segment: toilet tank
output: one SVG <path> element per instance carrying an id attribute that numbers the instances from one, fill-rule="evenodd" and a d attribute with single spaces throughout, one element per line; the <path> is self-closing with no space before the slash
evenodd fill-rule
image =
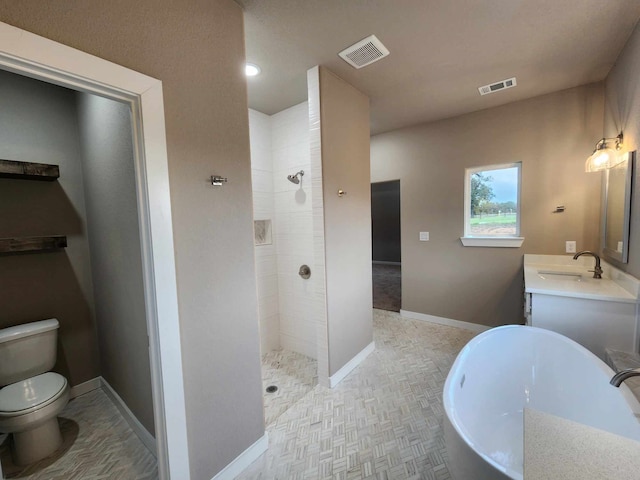
<path id="1" fill-rule="evenodd" d="M 20 381 L 51 370 L 56 360 L 58 321 L 54 319 L 49 319 L 0 329 L 0 387 Z"/>

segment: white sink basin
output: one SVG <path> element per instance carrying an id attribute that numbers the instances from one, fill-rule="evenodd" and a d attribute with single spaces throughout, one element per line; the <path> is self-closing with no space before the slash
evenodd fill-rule
<path id="1" fill-rule="evenodd" d="M 525 292 L 549 295 L 629 303 L 637 303 L 640 298 L 640 281 L 615 268 L 606 262 L 602 261 L 604 272 L 601 279 L 594 279 L 592 271 L 594 264 L 593 258 L 580 257 L 577 261 L 570 256 L 537 255 L 525 254 L 524 263 Z"/>
<path id="2" fill-rule="evenodd" d="M 543 280 L 556 280 L 575 281 L 579 282 L 584 280 L 582 274 L 575 272 L 554 271 L 550 270 L 538 270 L 537 273 L 539 278 Z"/>

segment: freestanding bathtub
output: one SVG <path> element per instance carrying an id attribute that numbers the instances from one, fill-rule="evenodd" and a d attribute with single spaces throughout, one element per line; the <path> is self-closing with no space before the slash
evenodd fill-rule
<path id="1" fill-rule="evenodd" d="M 640 405 L 631 392 L 624 384 L 618 389 L 608 383 L 614 373 L 604 362 L 580 345 L 566 337 L 554 332 L 538 328 L 513 325 L 495 328 L 476 336 L 460 352 L 449 373 L 444 386 L 443 398 L 445 411 L 444 430 L 451 473 L 456 480 L 523 479 L 523 408 L 528 407 L 640 441 L 640 423 L 633 413 L 640 414 Z"/>

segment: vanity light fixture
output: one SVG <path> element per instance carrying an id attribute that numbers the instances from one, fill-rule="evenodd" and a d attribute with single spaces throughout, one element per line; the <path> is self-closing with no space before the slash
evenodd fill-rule
<path id="1" fill-rule="evenodd" d="M 605 170 L 613 167 L 625 159 L 620 154 L 622 149 L 623 133 L 621 132 L 617 137 L 609 138 L 603 138 L 599 141 L 597 143 L 593 153 L 587 160 L 585 164 L 585 172 L 595 172 Z M 615 142 L 614 146 L 611 144 Z"/>
<path id="2" fill-rule="evenodd" d="M 257 76 L 257 75 L 261 73 L 261 68 L 257 65 L 250 63 L 246 63 L 245 66 L 245 75 L 249 77 Z"/>

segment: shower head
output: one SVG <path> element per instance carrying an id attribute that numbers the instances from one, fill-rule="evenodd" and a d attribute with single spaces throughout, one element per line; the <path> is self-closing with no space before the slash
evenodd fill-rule
<path id="1" fill-rule="evenodd" d="M 295 184 L 299 184 L 301 179 L 304 174 L 304 172 L 305 171 L 301 170 L 300 171 L 293 175 L 288 175 L 287 178 L 289 181 Z"/>

